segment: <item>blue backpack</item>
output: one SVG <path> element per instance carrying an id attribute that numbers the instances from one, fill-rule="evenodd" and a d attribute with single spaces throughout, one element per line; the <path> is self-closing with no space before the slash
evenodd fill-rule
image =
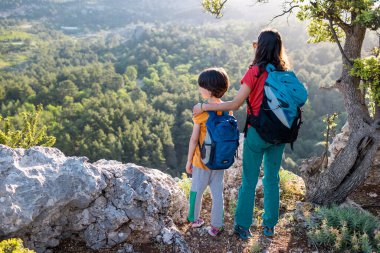
<path id="1" fill-rule="evenodd" d="M 254 127 L 263 140 L 273 144 L 286 143 L 290 143 L 292 148 L 294 142 L 298 136 L 299 129 L 302 123 L 302 112 L 300 108 L 304 105 L 307 99 L 308 95 L 306 88 L 297 78 L 293 71 L 276 71 L 276 68 L 271 64 L 267 64 L 266 69 L 268 75 L 264 85 L 264 93 L 262 102 L 258 116 L 254 116 L 252 108 L 248 100 L 247 103 L 250 112 L 247 116 L 245 132 L 246 133 L 248 123 Z"/>
<path id="2" fill-rule="evenodd" d="M 218 115 L 217 113 L 212 111 L 208 111 L 209 117 L 206 123 L 206 128 L 207 130 L 205 140 L 203 144 L 198 143 L 201 152 L 201 156 L 203 164 L 212 170 L 220 170 L 227 169 L 234 163 L 234 159 L 239 145 L 239 132 L 237 124 L 237 120 L 227 112 L 223 112 L 222 115 Z"/>

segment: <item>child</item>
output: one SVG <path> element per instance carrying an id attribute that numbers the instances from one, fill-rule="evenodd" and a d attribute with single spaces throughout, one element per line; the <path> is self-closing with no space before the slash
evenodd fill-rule
<path id="1" fill-rule="evenodd" d="M 192 227 L 197 228 L 202 226 L 204 222 L 200 217 L 202 198 L 203 193 L 207 186 L 210 186 L 212 197 L 211 226 L 207 232 L 212 236 L 219 235 L 223 230 L 223 216 L 224 212 L 223 193 L 223 182 L 224 170 L 210 170 L 202 163 L 199 145 L 203 143 L 206 135 L 206 122 L 209 116 L 207 112 L 204 112 L 192 118 L 194 122 L 193 131 L 189 143 L 188 159 L 186 166 L 186 172 L 190 174 L 192 173 L 192 184 L 190 192 L 190 208 L 188 218 Z M 229 80 L 227 74 L 223 68 L 210 68 L 203 71 L 198 78 L 199 91 L 203 99 L 207 99 L 209 104 L 218 104 L 222 103 L 221 98 L 227 90 L 229 86 Z"/>
<path id="2" fill-rule="evenodd" d="M 279 216 L 280 197 L 279 192 L 279 174 L 285 143 L 273 144 L 264 140 L 259 134 L 254 125 L 249 125 L 247 132 L 247 136 L 244 141 L 243 156 L 242 182 L 239 191 L 237 205 L 235 215 L 235 222 L 234 231 L 241 239 L 246 240 L 253 235 L 249 229 L 252 223 L 253 213 L 255 202 L 255 191 L 260 173 L 260 167 L 263 161 L 264 167 L 264 175 L 263 179 L 264 191 L 264 211 L 262 224 L 264 236 L 274 236 L 275 231 L 275 227 L 278 222 Z M 227 101 L 222 104 L 198 104 L 193 107 L 193 115 L 202 115 L 205 111 L 228 110 L 237 110 L 245 101 L 248 97 L 250 106 L 248 106 L 247 111 L 257 117 L 261 109 L 264 93 L 264 84 L 268 75 L 265 67 L 269 64 L 273 65 L 277 71 L 285 71 L 289 69 L 289 65 L 283 44 L 281 36 L 276 30 L 270 29 L 265 29 L 260 33 L 257 43 L 252 44 L 256 50 L 254 59 L 241 81 L 241 86 L 237 94 L 231 101 Z"/>

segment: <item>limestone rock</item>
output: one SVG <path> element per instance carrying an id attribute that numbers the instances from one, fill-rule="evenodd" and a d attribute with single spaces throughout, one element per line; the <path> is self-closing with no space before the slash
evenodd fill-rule
<path id="1" fill-rule="evenodd" d="M 133 245 L 128 243 L 127 243 L 123 245 L 122 248 L 117 251 L 117 253 L 133 253 L 134 251 Z"/>
<path id="2" fill-rule="evenodd" d="M 160 243 L 168 244 L 173 245 L 174 252 L 179 253 L 191 253 L 191 251 L 188 245 L 185 240 L 184 236 L 178 230 L 175 226 L 164 228 L 161 230 L 161 234 L 156 237 L 156 240 Z"/>
<path id="3" fill-rule="evenodd" d="M 34 147 L 27 150 L 21 149 L 13 149 L 0 144 L 0 240 L 14 236 L 21 237 L 25 242 L 27 247 L 34 249 L 38 252 L 44 252 L 58 245 L 62 239 L 78 237 L 85 241 L 88 247 L 94 249 L 109 248 L 122 243 L 144 243 L 160 234 L 165 227 L 172 227 L 173 223 L 181 223 L 186 221 L 187 201 L 183 193 L 171 176 L 154 169 L 149 169 L 133 164 L 124 164 L 114 161 L 101 160 L 94 163 L 89 163 L 86 157 L 66 157 L 62 152 L 55 148 Z"/>
<path id="4" fill-rule="evenodd" d="M 173 231 L 169 230 L 168 228 L 164 228 L 162 231 L 162 239 L 165 244 L 172 244 L 173 235 Z"/>
<path id="5" fill-rule="evenodd" d="M 330 165 L 336 156 L 347 144 L 349 137 L 350 132 L 348 122 L 346 122 L 344 126 L 342 128 L 342 132 L 338 134 L 334 137 L 333 141 L 329 146 L 329 150 L 330 156 L 328 160 L 328 166 Z"/>

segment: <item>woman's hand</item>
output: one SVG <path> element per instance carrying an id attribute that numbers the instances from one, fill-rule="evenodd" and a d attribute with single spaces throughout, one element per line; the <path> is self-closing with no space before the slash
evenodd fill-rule
<path id="1" fill-rule="evenodd" d="M 189 161 L 187 161 L 186 167 L 186 171 L 188 174 L 192 174 L 192 163 Z"/>
<path id="2" fill-rule="evenodd" d="M 224 103 L 214 104 L 204 103 L 201 109 L 201 103 L 196 104 L 193 108 L 193 116 L 196 116 L 200 114 L 205 111 L 226 111 L 237 110 L 243 104 L 245 100 L 249 95 L 251 91 L 247 84 L 242 84 L 236 96 L 232 99 L 234 100 L 223 102 Z"/>
<path id="3" fill-rule="evenodd" d="M 197 103 L 199 104 L 194 105 L 193 110 L 193 116 L 196 116 L 202 113 L 203 111 L 201 108 L 201 103 Z"/>

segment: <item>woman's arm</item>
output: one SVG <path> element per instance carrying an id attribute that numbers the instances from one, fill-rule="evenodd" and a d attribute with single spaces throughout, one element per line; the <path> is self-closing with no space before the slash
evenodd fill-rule
<path id="1" fill-rule="evenodd" d="M 199 137 L 200 131 L 200 125 L 198 124 L 194 124 L 193 129 L 193 131 L 189 142 L 189 146 L 187 162 L 186 167 L 186 172 L 190 174 L 192 173 L 192 169 L 191 164 L 192 166 L 192 161 L 196 147 L 198 144 Z"/>
<path id="2" fill-rule="evenodd" d="M 249 95 L 251 91 L 251 89 L 246 84 L 242 84 L 236 96 L 231 101 L 227 101 L 223 103 L 219 104 L 202 104 L 202 108 L 201 109 L 201 104 L 199 103 L 193 107 L 193 115 L 196 116 L 204 111 L 224 111 L 237 110 L 243 104 L 245 100 Z"/>

